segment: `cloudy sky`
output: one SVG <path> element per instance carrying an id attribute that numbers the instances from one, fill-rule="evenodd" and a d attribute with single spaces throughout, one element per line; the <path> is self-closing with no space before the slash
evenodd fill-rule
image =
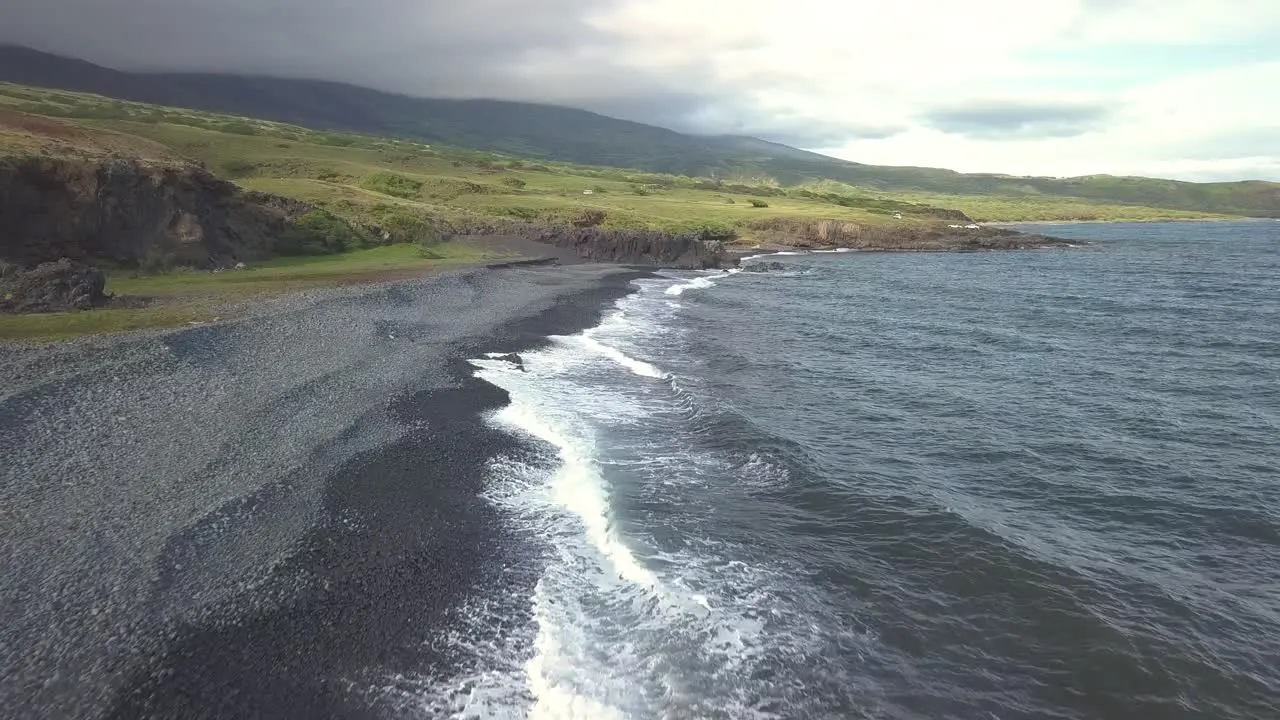
<path id="1" fill-rule="evenodd" d="M 249 72 L 339 80 L 417 95 L 517 99 L 566 104 L 688 131 L 752 134 L 860 162 L 947 167 L 963 171 L 1050 175 L 1139 174 L 1200 180 L 1259 178 L 1280 180 L 1280 0 L 358 0 L 5 0 L 0 38 L 121 68 Z"/>

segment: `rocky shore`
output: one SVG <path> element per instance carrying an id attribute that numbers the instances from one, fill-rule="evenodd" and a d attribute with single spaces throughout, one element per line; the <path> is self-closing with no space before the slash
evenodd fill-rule
<path id="1" fill-rule="evenodd" d="M 0 346 L 0 528 L 0 552 L 6 559 L 5 582 L 0 584 L 0 702 L 13 717 L 245 717 L 301 718 L 385 716 L 387 698 L 368 696 L 368 679 L 440 671 L 450 660 L 432 652 L 429 641 L 453 601 L 477 582 L 490 594 L 506 550 L 489 506 L 478 497 L 486 460 L 513 440 L 481 424 L 479 412 L 506 402 L 501 392 L 472 379 L 464 360 L 495 350 L 516 352 L 596 323 L 604 303 L 625 293 L 635 273 L 610 264 L 472 271 L 380 286 L 316 291 L 260 303 L 251 316 L 234 323 L 137 336 L 101 337 L 44 347 Z"/>

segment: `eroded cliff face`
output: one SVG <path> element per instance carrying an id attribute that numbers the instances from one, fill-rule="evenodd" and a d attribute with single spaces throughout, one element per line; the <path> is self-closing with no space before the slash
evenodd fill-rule
<path id="1" fill-rule="evenodd" d="M 810 248 L 825 248 L 840 247 L 872 251 L 909 251 L 932 252 L 1028 249 L 1071 245 L 1068 241 L 1036 234 L 1024 233 L 1002 228 L 979 226 L 970 227 L 939 223 L 929 225 L 903 224 L 870 225 L 838 220 L 806 220 L 786 218 L 774 218 L 754 223 L 751 227 L 754 237 L 765 242 L 789 247 Z"/>
<path id="2" fill-rule="evenodd" d="M 548 228 L 536 235 L 533 239 L 560 247 L 573 249 L 581 257 L 592 262 L 612 262 L 678 268 L 702 269 L 722 267 L 726 257 L 722 244 L 714 240 L 707 240 L 692 234 L 673 234 L 644 230 L 606 229 L 593 227 L 589 228 Z"/>
<path id="3" fill-rule="evenodd" d="M 0 159 L 0 259 L 28 267 L 64 258 L 93 263 L 116 263 L 126 265 L 217 267 L 270 256 L 272 239 L 280 233 L 290 217 L 307 209 L 302 203 L 248 193 L 191 163 L 134 159 L 25 156 Z"/>
<path id="4" fill-rule="evenodd" d="M 611 229 L 596 227 L 577 227 L 520 222 L 500 222 L 448 227 L 447 231 L 457 235 L 513 236 L 571 250 L 582 259 L 588 261 L 687 269 L 704 269 L 725 267 L 735 264 L 721 241 L 694 233 L 675 234 L 649 230 Z"/>

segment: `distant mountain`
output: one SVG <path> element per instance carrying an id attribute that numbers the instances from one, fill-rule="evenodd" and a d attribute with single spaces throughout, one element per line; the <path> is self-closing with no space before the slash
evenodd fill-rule
<path id="1" fill-rule="evenodd" d="M 698 176 L 746 174 L 770 176 L 787 185 L 822 178 L 883 191 L 973 195 L 1077 197 L 1107 202 L 1264 217 L 1280 217 L 1280 184 L 1256 181 L 1225 183 L 1194 183 L 1126 177 L 1096 176 L 1062 179 L 962 173 L 934 168 L 875 166 L 849 162 L 750 137 L 732 136 L 697 136 L 566 107 L 492 100 L 422 99 L 333 82 L 265 77 L 193 73 L 130 73 L 16 46 L 0 46 L 0 81 L 98 94 L 120 99 L 248 116 L 322 129 L 385 135 L 537 158 Z"/>

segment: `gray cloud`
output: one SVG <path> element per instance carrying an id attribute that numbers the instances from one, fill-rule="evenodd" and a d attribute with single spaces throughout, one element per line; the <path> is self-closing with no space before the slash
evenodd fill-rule
<path id="1" fill-rule="evenodd" d="M 7 0 L 0 39 L 126 69 L 257 73 L 345 81 L 383 89 L 417 94 L 467 96 L 535 94 L 520 79 L 518 69 L 530 54 L 549 53 L 565 56 L 609 40 L 585 22 L 587 8 L 607 7 L 612 0 L 542 0 L 534 10 L 519 0 L 473 0 L 445 2 L 438 0 L 244 0 Z"/>
<path id="2" fill-rule="evenodd" d="M 1270 157 L 1280 157 L 1280 123 L 1260 126 L 1246 126 L 1233 129 L 1229 132 L 1218 132 L 1197 137 L 1188 142 L 1181 143 L 1176 156 L 1184 159 L 1199 160 L 1213 160 Z"/>
<path id="3" fill-rule="evenodd" d="M 714 78 L 705 67 L 693 64 L 648 72 L 621 65 L 614 59 L 623 40 L 590 23 L 592 15 L 608 11 L 618 0 L 419 0 L 178 0 L 6 0 L 0 42 L 11 42 L 127 70 L 209 71 L 334 80 L 418 96 L 510 99 L 567 105 L 689 132 L 748 134 L 806 147 L 830 147 L 858 137 L 887 137 L 898 130 L 808 117 L 781 117 L 742 102 L 739 89 Z M 797 78 L 780 78 L 777 82 L 794 86 Z"/>
<path id="4" fill-rule="evenodd" d="M 1039 103 L 1016 101 L 988 100 L 935 108 L 921 115 L 920 120 L 929 126 L 947 133 L 985 139 L 1014 139 L 1068 137 L 1077 136 L 1101 127 L 1114 111 L 1110 105 L 1101 103 Z"/>

